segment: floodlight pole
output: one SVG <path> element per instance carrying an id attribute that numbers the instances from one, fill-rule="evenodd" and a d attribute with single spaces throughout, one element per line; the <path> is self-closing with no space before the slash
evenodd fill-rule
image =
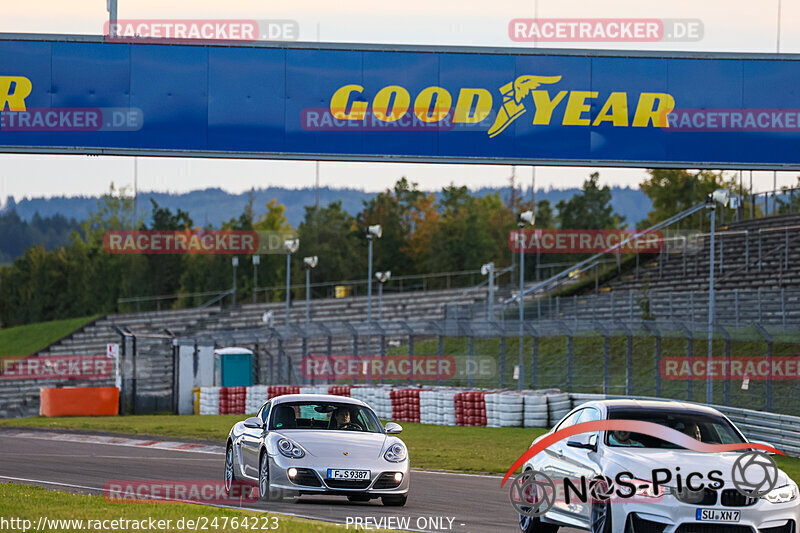
<path id="1" fill-rule="evenodd" d="M 236 304 L 237 282 L 237 277 L 236 273 L 238 265 L 238 259 L 237 255 L 232 257 L 233 276 L 232 299 L 232 305 L 235 306 Z"/>
<path id="2" fill-rule="evenodd" d="M 254 254 L 252 258 L 253 268 L 253 277 L 254 281 L 253 290 L 253 303 L 257 303 L 257 278 L 258 266 L 260 263 L 260 256 Z"/>
<path id="3" fill-rule="evenodd" d="M 107 10 L 109 13 L 109 27 L 108 36 L 113 37 L 115 32 L 113 30 L 117 23 L 117 0 L 107 0 Z"/>
<path id="4" fill-rule="evenodd" d="M 368 327 L 367 344 L 367 354 L 370 355 L 371 345 L 371 323 L 372 301 L 372 278 L 373 248 L 373 239 L 372 235 L 368 235 L 368 299 L 367 322 Z"/>
<path id="5" fill-rule="evenodd" d="M 714 299 L 714 267 L 715 245 L 715 232 L 716 202 L 712 201 L 709 207 L 711 211 L 710 236 L 710 251 L 709 290 L 708 317 L 708 357 L 706 370 L 707 380 L 706 403 L 711 404 L 713 397 L 713 384 L 711 374 L 713 339 Z"/>
<path id="6" fill-rule="evenodd" d="M 523 325 L 524 317 L 524 279 L 525 257 L 525 240 L 524 227 L 520 225 L 520 234 L 522 237 L 522 244 L 520 247 L 520 277 L 519 298 L 519 351 L 518 390 L 522 390 L 524 381 L 523 377 L 524 371 L 524 351 L 523 346 L 524 342 L 524 329 Z M 490 281 L 490 287 L 492 282 Z"/>
<path id="7" fill-rule="evenodd" d="M 306 270 L 306 303 L 305 314 L 306 328 L 308 329 L 310 321 L 310 271 L 311 269 L 307 267 Z"/>
<path id="8" fill-rule="evenodd" d="M 290 311 L 290 259 L 292 254 L 287 250 L 286 259 L 286 291 L 285 314 L 285 323 L 288 331 Z"/>

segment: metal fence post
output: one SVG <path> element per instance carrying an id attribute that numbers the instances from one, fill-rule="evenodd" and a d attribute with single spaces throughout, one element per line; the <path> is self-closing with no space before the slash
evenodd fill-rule
<path id="1" fill-rule="evenodd" d="M 593 320 L 595 328 L 600 332 L 603 337 L 603 393 L 607 396 L 610 392 L 610 343 L 609 334 L 606 328 L 601 323 L 596 320 Z"/>
<path id="2" fill-rule="evenodd" d="M 410 332 L 408 336 L 409 342 L 408 351 L 409 367 L 413 369 L 414 344 L 414 335 Z M 413 372 L 409 372 L 408 383 L 411 386 L 413 379 Z"/>
<path id="3" fill-rule="evenodd" d="M 506 339 L 505 335 L 500 337 L 500 365 L 499 388 L 504 388 L 505 382 L 506 358 Z"/>
<path id="4" fill-rule="evenodd" d="M 740 317 L 739 314 L 739 294 L 738 289 L 734 289 L 734 293 L 735 319 L 735 325 L 738 330 Z"/>
<path id="5" fill-rule="evenodd" d="M 531 330 L 533 348 L 532 346 L 532 388 L 536 389 L 538 383 L 539 363 L 538 359 L 539 341 L 539 334 L 538 330 L 529 325 L 528 326 Z"/>
<path id="6" fill-rule="evenodd" d="M 760 323 L 762 320 L 762 306 L 761 291 L 761 287 L 757 287 L 757 299 L 758 315 L 758 319 Z"/>
<path id="7" fill-rule="evenodd" d="M 468 355 L 469 359 L 468 366 L 468 388 L 473 388 L 474 354 L 474 335 L 470 334 L 468 338 L 468 344 L 469 350 Z"/>
<path id="8" fill-rule="evenodd" d="M 654 352 L 655 370 L 654 374 L 655 384 L 655 397 L 661 397 L 661 382 L 662 378 L 661 373 L 661 356 L 662 352 L 661 345 L 662 335 L 659 329 L 656 327 L 655 322 L 649 321 L 645 321 L 643 324 L 645 328 L 654 335 L 655 341 Z"/>
<path id="9" fill-rule="evenodd" d="M 610 300 L 611 316 L 611 320 L 614 321 L 615 319 L 615 292 L 611 290 L 610 295 Z"/>
<path id="10" fill-rule="evenodd" d="M 688 238 L 684 237 L 682 242 L 682 246 L 683 250 L 682 249 L 683 269 L 683 275 L 685 278 L 687 271 L 687 239 Z"/>
<path id="11" fill-rule="evenodd" d="M 781 311 L 782 325 L 784 330 L 786 330 L 786 307 L 785 288 L 781 288 Z"/>
<path id="12" fill-rule="evenodd" d="M 437 380 L 437 385 L 441 386 L 442 382 L 441 370 L 443 353 L 443 348 L 444 336 L 440 333 L 438 336 L 438 357 Z"/>
<path id="13" fill-rule="evenodd" d="M 785 231 L 785 241 L 784 245 L 785 249 L 785 269 L 788 270 L 789 268 L 789 237 L 788 228 L 786 228 Z"/>
<path id="14" fill-rule="evenodd" d="M 632 323 L 633 319 L 633 290 L 629 288 L 628 308 L 629 306 L 629 319 Z M 637 259 L 639 254 L 637 254 L 636 253 Z"/>
<path id="15" fill-rule="evenodd" d="M 684 323 L 680 321 L 675 321 L 675 323 L 685 334 L 687 343 L 686 348 L 686 355 L 688 360 L 689 368 L 692 369 L 693 355 L 693 331 Z M 692 402 L 693 392 L 693 383 L 691 379 L 687 379 L 687 400 Z"/>
<path id="16" fill-rule="evenodd" d="M 759 228 L 758 233 L 758 264 L 759 272 L 761 272 L 763 268 L 762 257 L 762 233 L 761 228 Z"/>
<path id="17" fill-rule="evenodd" d="M 670 290 L 668 294 L 669 310 L 669 318 L 671 321 L 674 317 L 673 300 L 673 291 Z"/>
<path id="18" fill-rule="evenodd" d="M 767 350 L 766 357 L 770 371 L 767 376 L 766 381 L 766 402 L 765 411 L 772 411 L 773 395 L 773 386 L 771 373 L 773 349 L 773 337 L 764 327 L 755 322 L 754 326 L 758 333 L 762 335 L 767 345 Z"/>
<path id="19" fill-rule="evenodd" d="M 731 339 L 730 335 L 725 332 L 725 348 L 726 368 L 728 369 L 727 374 L 725 377 L 724 390 L 724 405 L 729 406 L 730 404 L 730 380 L 731 350 Z"/>
<path id="20" fill-rule="evenodd" d="M 749 230 L 745 230 L 745 272 L 748 273 L 749 271 Z"/>

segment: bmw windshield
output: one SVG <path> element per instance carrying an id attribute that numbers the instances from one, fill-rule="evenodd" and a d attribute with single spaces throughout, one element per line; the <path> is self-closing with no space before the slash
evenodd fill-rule
<path id="1" fill-rule="evenodd" d="M 727 444 L 745 441 L 729 421 L 722 417 L 696 411 L 659 410 L 643 409 L 614 409 L 609 411 L 608 418 L 612 420 L 630 420 L 650 422 L 662 425 L 681 432 L 701 442 L 709 444 Z M 605 440 L 610 447 L 622 447 L 672 449 L 683 449 L 679 446 L 654 437 L 637 433 L 621 431 L 608 431 Z"/>

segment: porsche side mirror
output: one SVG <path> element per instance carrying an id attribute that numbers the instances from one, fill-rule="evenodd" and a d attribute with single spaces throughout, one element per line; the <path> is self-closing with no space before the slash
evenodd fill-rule
<path id="1" fill-rule="evenodd" d="M 402 426 L 396 423 L 390 422 L 388 423 L 387 423 L 385 427 L 386 431 L 387 434 L 394 435 L 400 434 L 403 430 Z"/>
<path id="2" fill-rule="evenodd" d="M 263 423 L 259 417 L 250 417 L 244 421 L 244 427 L 252 429 L 263 429 Z"/>

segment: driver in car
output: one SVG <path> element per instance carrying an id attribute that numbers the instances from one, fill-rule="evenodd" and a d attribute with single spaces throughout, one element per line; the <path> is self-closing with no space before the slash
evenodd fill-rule
<path id="1" fill-rule="evenodd" d="M 631 433 L 627 431 L 616 430 L 611 432 L 609 436 L 609 444 L 616 446 L 643 447 L 645 446 L 637 441 L 631 439 Z"/>
<path id="2" fill-rule="evenodd" d="M 349 409 L 343 407 L 336 410 L 333 417 L 334 422 L 331 429 L 348 429 L 355 428 L 355 425 L 351 421 L 351 413 Z"/>

